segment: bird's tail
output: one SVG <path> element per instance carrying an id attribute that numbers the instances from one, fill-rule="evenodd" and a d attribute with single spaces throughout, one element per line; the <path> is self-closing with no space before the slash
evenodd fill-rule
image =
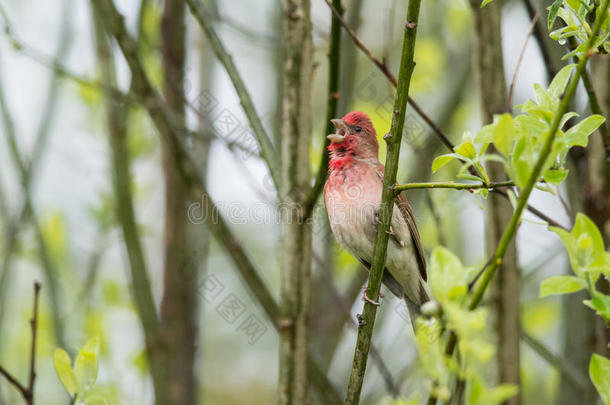
<path id="1" fill-rule="evenodd" d="M 405 294 L 404 297 L 414 332 L 416 331 L 416 318 L 421 315 L 421 305 L 431 300 L 430 296 L 423 280 L 420 280 L 419 288 L 418 289 L 418 293 L 416 297 L 410 298 Z"/>

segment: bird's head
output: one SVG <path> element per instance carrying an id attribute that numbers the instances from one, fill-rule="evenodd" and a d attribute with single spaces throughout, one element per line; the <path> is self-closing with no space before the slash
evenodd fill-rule
<path id="1" fill-rule="evenodd" d="M 353 157 L 366 158 L 378 158 L 378 144 L 376 136 L 376 132 L 370 119 L 367 114 L 357 111 L 352 111 L 344 116 L 342 119 L 335 119 L 331 120 L 336 129 L 336 133 L 327 136 L 331 143 L 328 148 L 333 158 Z"/>

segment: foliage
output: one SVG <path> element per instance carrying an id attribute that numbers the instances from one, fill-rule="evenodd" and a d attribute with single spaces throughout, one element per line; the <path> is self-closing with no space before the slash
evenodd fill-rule
<path id="1" fill-rule="evenodd" d="M 97 380 L 99 363 L 99 338 L 95 337 L 87 341 L 78 353 L 72 367 L 72 361 L 68 353 L 64 350 L 60 348 L 55 350 L 53 361 L 55 369 L 59 379 L 71 398 L 75 398 L 76 404 L 93 405 L 103 405 L 108 404 L 106 400 L 98 394 L 92 391 Z"/>
<path id="2" fill-rule="evenodd" d="M 459 178 L 478 181 L 488 184 L 491 182 L 483 166 L 486 161 L 502 162 L 509 177 L 520 188 L 525 186 L 539 157 L 544 143 L 549 135 L 554 114 L 558 108 L 561 96 L 565 90 L 575 65 L 568 65 L 561 69 L 546 90 L 539 85 L 534 85 L 535 99 L 518 106 L 524 113 L 516 116 L 505 114 L 494 116 L 494 123 L 484 126 L 474 137 L 469 133 L 465 133 L 460 144 L 454 148 L 454 153 L 439 156 L 432 162 L 432 170 L 436 171 L 454 159 L 460 160 L 462 164 L 457 176 Z M 543 166 L 543 184 L 538 187 L 543 190 L 553 192 L 549 185 L 557 185 L 564 181 L 568 173 L 564 166 L 568 150 L 574 146 L 587 146 L 588 138 L 605 120 L 602 115 L 592 115 L 584 119 L 564 132 L 561 129 L 569 119 L 579 115 L 571 111 L 562 117 L 560 127 L 550 155 Z M 492 142 L 498 153 L 485 153 Z M 476 176 L 469 171 L 474 168 Z"/>

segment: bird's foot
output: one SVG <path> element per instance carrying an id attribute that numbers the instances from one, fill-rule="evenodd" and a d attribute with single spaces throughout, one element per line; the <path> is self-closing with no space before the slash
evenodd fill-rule
<path id="1" fill-rule="evenodd" d="M 378 306 L 380 306 L 380 302 L 376 301 L 375 301 L 371 299 L 367 296 L 366 291 L 365 291 L 362 298 L 363 301 Z M 381 295 L 380 296 L 381 298 Z"/>
<path id="2" fill-rule="evenodd" d="M 366 295 L 366 291 L 368 288 L 367 284 L 366 286 L 365 284 L 362 289 L 363 289 L 364 293 L 364 295 Z M 380 291 L 378 295 L 380 299 L 381 298 L 384 298 L 384 294 Z M 364 301 L 364 298 L 363 299 Z"/>

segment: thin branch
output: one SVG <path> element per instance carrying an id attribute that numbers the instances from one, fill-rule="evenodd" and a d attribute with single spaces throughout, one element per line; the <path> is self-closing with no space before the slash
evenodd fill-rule
<path id="1" fill-rule="evenodd" d="M 601 115 L 605 117 L 605 115 L 601 108 L 594 88 L 591 81 L 588 71 L 585 69 L 582 74 L 583 84 L 590 102 L 591 111 L 595 114 Z M 607 162 L 610 162 L 610 127 L 607 119 L 604 120 L 599 128 L 599 132 L 602 139 Z M 569 46 L 570 50 L 575 49 L 578 45 L 577 41 L 573 37 L 569 37 Z M 577 62 L 577 57 L 574 55 L 574 61 Z"/>
<path id="2" fill-rule="evenodd" d="M 538 44 L 542 57 L 547 75 L 549 81 L 556 75 L 557 71 L 554 65 L 548 45 L 548 35 L 546 31 L 545 23 L 540 18 L 534 27 L 533 34 Z M 532 0 L 523 0 L 524 5 L 528 14 L 528 19 L 533 20 L 538 12 L 532 3 Z"/>
<path id="3" fill-rule="evenodd" d="M 176 145 L 175 152 L 181 155 L 175 160 L 182 163 L 181 174 L 189 185 L 194 199 L 203 202 L 202 212 L 211 231 L 229 255 L 238 269 L 248 288 L 255 296 L 276 329 L 279 329 L 280 312 L 277 304 L 245 251 L 238 240 L 232 233 L 208 194 L 203 180 L 184 144 L 184 139 L 171 123 L 171 119 L 168 112 L 158 94 L 152 87 L 144 70 L 140 59 L 136 52 L 135 42 L 127 32 L 122 17 L 111 0 L 92 0 L 96 3 L 100 3 L 104 11 L 104 22 L 114 37 L 127 61 L 134 80 L 134 94 L 146 108 L 153 122 L 162 136 L 171 138 Z M 309 376 L 317 390 L 328 404 L 339 404 L 341 400 L 327 377 L 312 359 L 310 354 L 308 364 Z"/>
<path id="4" fill-rule="evenodd" d="M 532 21 L 526 34 L 526 37 L 519 55 L 518 59 L 512 78 L 507 99 L 507 109 L 509 112 L 512 107 L 512 101 L 517 77 L 523 58 L 527 45 L 538 20 L 541 14 L 536 13 L 532 20 Z"/>
<path id="5" fill-rule="evenodd" d="M 352 30 L 342 17 L 338 10 L 333 5 L 330 0 L 325 0 L 325 1 L 331 10 L 334 16 L 344 28 L 358 48 L 375 64 L 388 79 L 394 87 L 397 87 L 397 80 L 390 70 L 385 60 L 380 60 L 374 56 L 370 50 L 362 41 L 358 36 L 356 32 Z M 408 97 L 408 102 L 422 119 L 424 120 L 433 131 L 448 148 L 453 151 L 454 146 L 445 134 L 411 97 Z"/>
<path id="6" fill-rule="evenodd" d="M 307 218 L 311 213 L 316 203 L 325 183 L 327 176 L 329 157 L 327 149 L 330 143 L 326 136 L 334 132 L 334 127 L 330 120 L 336 118 L 339 98 L 340 98 L 339 83 L 341 40 L 341 32 L 340 21 L 334 15 L 331 20 L 329 60 L 327 99 L 327 112 L 323 136 L 323 144 L 321 156 L 317 174 L 313 185 L 306 197 L 304 203 L 304 217 Z M 344 11 L 341 5 L 341 0 L 333 0 L 334 9 L 338 11 L 341 18 Z"/>
<path id="7" fill-rule="evenodd" d="M 380 70 L 392 84 L 396 87 L 397 83 L 396 79 L 389 69 L 387 64 L 375 57 L 358 36 L 345 21 L 329 0 L 325 0 L 330 9 L 352 39 L 354 43 Z M 409 98 L 408 101 L 409 103 L 417 113 L 428 125 L 439 138 L 444 145 L 453 153 L 454 145 L 443 132 L 421 108 L 413 99 Z M 539 210 L 529 205 L 526 208 L 532 213 L 550 224 L 564 228 L 561 224 L 553 220 Z M 509 196 L 504 192 L 500 190 L 500 194 L 507 198 Z"/>
<path id="8" fill-rule="evenodd" d="M 390 225 L 393 210 L 395 194 L 392 188 L 396 181 L 402 136 L 410 83 L 415 64 L 413 60 L 420 7 L 420 0 L 409 0 L 404 35 L 396 97 L 393 109 L 394 113 L 391 125 L 390 133 L 383 136 L 387 143 L 386 166 L 383 181 L 383 187 L 381 204 L 379 212 L 379 222 L 374 247 L 368 286 L 366 294 L 373 301 L 378 299 L 386 256 Z M 360 398 L 376 314 L 377 306 L 367 301 L 364 306 L 358 334 L 351 373 L 345 401 L 345 405 L 358 405 Z"/>
<path id="9" fill-rule="evenodd" d="M 545 360 L 549 364 L 555 368 L 567 377 L 567 381 L 574 386 L 575 389 L 582 390 L 585 384 L 585 381 L 580 374 L 576 373 L 571 365 L 567 364 L 565 360 L 551 352 L 544 344 L 529 334 L 522 328 L 520 330 L 521 339 Z"/>
<path id="10" fill-rule="evenodd" d="M 211 47 L 216 56 L 224 67 L 234 86 L 248 120 L 261 149 L 261 154 L 266 163 L 277 190 L 279 190 L 279 166 L 278 157 L 267 133 L 263 126 L 247 88 L 239 72 L 226 48 L 218 36 L 211 24 L 212 19 L 207 16 L 200 1 L 194 0 L 186 0 L 192 14 L 208 38 Z"/>
<path id="11" fill-rule="evenodd" d="M 576 91 L 577 86 L 588 60 L 592 53 L 592 45 L 599 33 L 603 18 L 599 18 L 595 22 L 583 56 L 580 60 L 557 110 L 554 115 L 549 134 L 544 143 L 537 161 L 527 182 L 520 195 L 514 212 L 509 223 L 503 233 L 490 264 L 486 271 L 482 275 L 478 287 L 474 292 L 468 307 L 471 311 L 478 307 L 488 286 L 496 271 L 500 267 L 505 253 L 516 233 L 529 197 L 537 181 L 540 177 L 543 167 L 549 155 L 560 125 L 561 119 L 567 111 L 569 105 Z M 446 355 L 452 355 L 457 341 L 455 334 L 451 334 L 446 346 Z M 603 0 L 600 15 L 604 16 L 608 8 L 609 0 Z M 430 396 L 428 404 L 436 403 L 434 396 Z"/>
<path id="12" fill-rule="evenodd" d="M 514 187 L 514 181 L 504 181 L 502 182 L 498 182 L 486 184 L 482 183 L 471 183 L 439 182 L 430 182 L 416 183 L 398 184 L 392 187 L 396 194 L 406 190 L 419 189 L 432 189 L 441 188 L 448 189 L 465 190 L 486 189 L 490 190 L 503 187 Z"/>
<path id="13" fill-rule="evenodd" d="M 11 374 L 7 370 L 0 366 L 0 375 L 4 376 L 8 382 L 18 390 L 24 399 L 27 405 L 34 405 L 34 387 L 36 376 L 35 366 L 36 354 L 36 349 L 37 331 L 39 299 L 41 284 L 35 281 L 34 286 L 33 311 L 33 315 L 30 321 L 31 331 L 31 339 L 29 366 L 29 372 L 28 385 L 26 386 L 22 384 Z"/>

